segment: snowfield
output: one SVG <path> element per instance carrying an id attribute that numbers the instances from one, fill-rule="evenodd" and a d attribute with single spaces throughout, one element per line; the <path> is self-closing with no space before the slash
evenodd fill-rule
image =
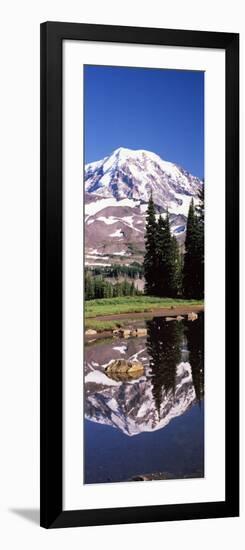
<path id="1" fill-rule="evenodd" d="M 89 216 L 97 214 L 99 211 L 104 209 L 105 208 L 114 206 L 118 207 L 119 206 L 123 207 L 127 206 L 131 208 L 135 208 L 134 207 L 139 205 L 140 204 L 135 201 L 133 201 L 129 199 L 123 199 L 119 201 L 112 197 L 113 198 L 104 198 L 98 201 L 91 203 L 85 205 L 85 213 Z"/>

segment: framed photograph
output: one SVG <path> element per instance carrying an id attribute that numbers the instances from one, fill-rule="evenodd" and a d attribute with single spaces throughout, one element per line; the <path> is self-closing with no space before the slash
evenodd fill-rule
<path id="1" fill-rule="evenodd" d="M 41 25 L 41 526 L 48 528 L 225 517 L 239 515 L 239 35 L 230 33 L 208 32 L 48 22 Z"/>

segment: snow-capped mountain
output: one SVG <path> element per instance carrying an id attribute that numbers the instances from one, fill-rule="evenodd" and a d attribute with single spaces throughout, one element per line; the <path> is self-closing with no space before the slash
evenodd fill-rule
<path id="1" fill-rule="evenodd" d="M 152 192 L 155 204 L 166 209 L 166 206 L 174 208 L 174 203 L 178 208 L 182 203 L 179 194 L 191 195 L 195 196 L 200 188 L 200 180 L 173 163 L 164 161 L 157 154 L 144 150 L 132 150 L 124 148 L 118 148 L 111 155 L 102 160 L 86 165 L 85 170 L 85 191 L 89 193 L 94 193 L 102 198 L 113 197 L 117 200 L 121 200 L 127 198 L 147 203 Z"/>
<path id="2" fill-rule="evenodd" d="M 142 259 L 144 248 L 145 215 L 149 198 L 152 193 L 158 214 L 169 212 L 172 231 L 181 243 L 184 240 L 187 214 L 191 198 L 198 203 L 198 193 L 203 183 L 182 168 L 170 162 L 163 160 L 156 154 L 145 150 L 132 150 L 124 148 L 118 148 L 107 158 L 85 165 L 85 179 L 84 183 L 85 195 L 86 232 L 85 236 L 86 248 L 86 264 L 101 263 L 114 263 L 118 258 L 130 262 Z"/>

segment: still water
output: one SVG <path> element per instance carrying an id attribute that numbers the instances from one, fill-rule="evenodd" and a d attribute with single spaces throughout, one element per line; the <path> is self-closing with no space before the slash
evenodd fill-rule
<path id="1" fill-rule="evenodd" d="M 154 318 L 150 321 L 146 321 L 147 336 L 124 339 L 118 338 L 99 340 L 87 344 L 85 348 L 84 458 L 84 483 L 96 483 L 126 481 L 133 479 L 160 479 L 198 477 L 204 477 L 204 316 L 200 313 L 197 321 L 167 321 L 163 318 Z M 105 368 L 112 359 L 138 360 L 144 365 L 144 372 L 137 378 L 131 380 L 108 377 L 105 373 Z"/>

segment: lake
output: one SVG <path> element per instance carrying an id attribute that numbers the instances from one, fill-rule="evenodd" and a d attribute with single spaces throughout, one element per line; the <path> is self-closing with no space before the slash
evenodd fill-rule
<path id="1" fill-rule="evenodd" d="M 147 331 L 147 336 L 131 338 L 109 338 L 85 344 L 84 389 L 85 393 L 84 412 L 84 484 L 103 483 L 136 480 L 204 477 L 204 314 L 200 312 L 196 321 L 167 321 L 162 317 L 156 317 L 143 324 Z M 143 364 L 144 370 L 138 378 L 123 379 L 119 377 L 106 375 L 105 368 L 112 359 L 138 360 Z"/>

